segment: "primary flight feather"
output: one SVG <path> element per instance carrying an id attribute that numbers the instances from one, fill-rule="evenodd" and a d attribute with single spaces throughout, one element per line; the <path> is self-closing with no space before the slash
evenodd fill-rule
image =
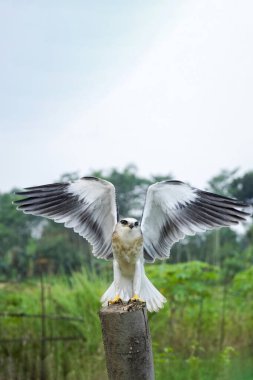
<path id="1" fill-rule="evenodd" d="M 166 301 L 160 292 L 154 287 L 145 274 L 144 265 L 145 261 L 153 262 L 157 259 L 165 259 L 169 257 L 171 248 L 174 243 L 182 239 L 187 235 L 193 235 L 197 232 L 233 225 L 245 220 L 252 212 L 251 207 L 244 202 L 197 189 L 179 181 L 162 181 L 149 186 L 146 197 L 141 224 L 134 218 L 117 219 L 117 212 L 115 188 L 112 183 L 95 177 L 85 177 L 73 182 L 58 183 L 27 188 L 17 194 L 24 197 L 14 202 L 18 206 L 17 209 L 26 213 L 46 217 L 64 225 L 88 240 L 93 247 L 93 254 L 98 258 L 108 259 L 113 258 L 114 281 L 101 298 L 103 304 L 140 299 L 146 302 L 149 311 L 158 311 Z"/>

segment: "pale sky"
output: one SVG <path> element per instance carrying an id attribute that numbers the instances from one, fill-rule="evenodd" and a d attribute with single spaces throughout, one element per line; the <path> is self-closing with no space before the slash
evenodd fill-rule
<path id="1" fill-rule="evenodd" d="M 124 2 L 115 0 L 73 1 L 17 1 L 0 1 L 0 47 L 1 51 L 0 68 L 0 191 L 9 190 L 15 186 L 24 187 L 53 182 L 66 172 L 79 171 L 80 176 L 89 174 L 92 170 L 116 168 L 122 169 L 129 163 L 136 164 L 141 175 L 173 173 L 175 179 L 186 181 L 197 187 L 204 187 L 209 179 L 224 169 L 240 167 L 242 173 L 253 169 L 253 2 L 249 0 L 189 0 L 167 1 L 137 0 Z"/>

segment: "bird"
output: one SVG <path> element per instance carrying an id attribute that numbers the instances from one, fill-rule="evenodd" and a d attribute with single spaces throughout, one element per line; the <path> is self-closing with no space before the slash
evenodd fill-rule
<path id="1" fill-rule="evenodd" d="M 150 185 L 147 190 L 141 221 L 130 217 L 120 218 L 117 207 L 115 186 L 110 182 L 97 177 L 87 176 L 74 181 L 29 187 L 17 192 L 23 198 L 13 201 L 17 208 L 25 213 L 45 217 L 72 229 L 90 243 L 93 248 L 92 253 L 98 259 L 113 260 L 113 282 L 101 297 L 101 305 L 110 305 L 127 302 L 145 302 L 149 312 L 157 312 L 164 306 L 166 299 L 146 276 L 144 264 L 168 259 L 173 245 L 187 236 L 208 230 L 235 225 L 246 220 L 252 213 L 252 207 L 243 201 L 201 190 L 177 180 L 165 180 Z"/>

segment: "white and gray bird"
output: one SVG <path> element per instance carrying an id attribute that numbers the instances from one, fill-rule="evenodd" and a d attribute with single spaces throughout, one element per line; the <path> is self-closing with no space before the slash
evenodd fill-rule
<path id="1" fill-rule="evenodd" d="M 41 216 L 51 219 L 58 223 L 64 223 L 65 227 L 72 228 L 77 233 L 88 240 L 93 247 L 93 253 L 95 257 L 103 259 L 113 259 L 114 281 L 101 298 L 103 304 L 132 300 L 142 300 L 146 302 L 148 311 L 158 311 L 166 301 L 165 297 L 154 287 L 145 274 L 144 262 L 153 262 L 157 259 L 167 259 L 170 254 L 170 250 L 174 243 L 182 239 L 187 235 L 193 235 L 197 232 L 233 225 L 245 220 L 252 213 L 249 205 L 241 201 L 193 188 L 184 182 L 167 180 L 153 184 L 148 188 L 141 223 L 133 218 L 124 218 L 118 221 L 115 190 L 113 184 L 105 180 L 94 177 L 84 177 L 79 180 L 72 182 L 51 184 L 27 188 L 16 194 L 23 195 L 22 199 L 15 201 L 17 208 L 25 213 Z"/>

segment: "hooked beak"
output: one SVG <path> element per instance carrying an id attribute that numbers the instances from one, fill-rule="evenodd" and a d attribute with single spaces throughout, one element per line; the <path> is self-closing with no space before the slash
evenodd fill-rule
<path id="1" fill-rule="evenodd" d="M 134 224 L 132 222 L 130 225 L 129 223 L 129 227 L 131 230 L 134 226 Z"/>

